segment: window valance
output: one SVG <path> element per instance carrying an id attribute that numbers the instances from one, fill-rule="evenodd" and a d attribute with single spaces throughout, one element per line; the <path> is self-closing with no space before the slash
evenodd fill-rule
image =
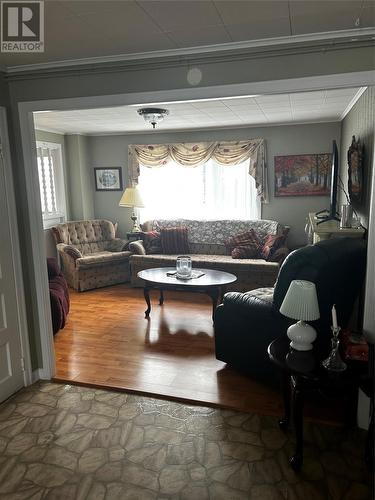
<path id="1" fill-rule="evenodd" d="M 267 177 L 265 157 L 265 141 L 262 139 L 250 139 L 252 140 L 212 142 L 188 143 L 160 144 L 148 145 L 135 145 L 129 146 L 129 156 L 128 160 L 129 178 L 132 185 L 137 185 L 140 170 L 139 165 L 150 167 L 162 167 L 171 161 L 173 161 L 185 167 L 196 167 L 201 165 L 212 159 L 217 163 L 221 165 L 235 165 L 243 162 L 249 159 L 249 173 L 255 180 L 258 194 L 264 202 L 268 202 L 268 194 Z"/>

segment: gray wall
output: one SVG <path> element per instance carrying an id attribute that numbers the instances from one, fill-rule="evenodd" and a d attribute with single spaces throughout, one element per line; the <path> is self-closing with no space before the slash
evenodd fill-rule
<path id="1" fill-rule="evenodd" d="M 93 168 L 100 166 L 122 166 L 125 187 L 128 179 L 127 168 L 127 153 L 129 144 L 181 142 L 207 141 L 214 140 L 230 140 L 262 137 L 266 140 L 268 171 L 270 191 L 270 204 L 263 204 L 262 211 L 262 217 L 266 219 L 274 219 L 291 226 L 289 241 L 291 247 L 303 245 L 307 242 L 304 231 L 305 219 L 309 212 L 326 208 L 328 204 L 328 197 L 300 197 L 274 198 L 274 156 L 291 154 L 318 153 L 330 152 L 333 139 L 340 140 L 340 122 L 336 123 L 328 123 L 286 126 L 273 126 L 269 127 L 171 133 L 161 133 L 142 135 L 92 136 L 88 138 L 90 158 L 91 175 L 93 179 Z M 130 209 L 122 208 L 117 205 L 122 194 L 118 192 L 94 192 L 94 205 L 95 217 L 108 219 L 119 222 L 119 229 L 121 236 L 130 228 Z"/>
<path id="2" fill-rule="evenodd" d="M 66 143 L 67 153 L 68 189 L 70 193 L 71 220 L 90 219 L 94 217 L 93 188 L 93 180 L 90 176 L 88 154 L 88 144 L 87 137 L 75 134 L 73 135 L 67 135 L 65 139 Z"/>
<path id="3" fill-rule="evenodd" d="M 348 191 L 348 175 L 347 152 L 351 144 L 353 135 L 363 143 L 364 147 L 363 167 L 364 171 L 364 188 L 363 199 L 360 205 L 353 205 L 361 219 L 363 225 L 367 228 L 369 215 L 371 192 L 371 183 L 374 155 L 374 137 L 375 115 L 375 87 L 369 87 L 342 121 L 341 136 L 340 175 L 343 181 L 346 191 Z M 339 203 L 346 203 L 346 199 L 343 192 L 340 190 Z"/>

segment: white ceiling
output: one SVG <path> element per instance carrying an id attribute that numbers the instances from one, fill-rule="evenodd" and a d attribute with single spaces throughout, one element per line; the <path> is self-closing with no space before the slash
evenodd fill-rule
<path id="1" fill-rule="evenodd" d="M 217 99 L 172 103 L 157 103 L 162 107 L 167 108 L 170 113 L 157 127 L 157 131 L 182 130 L 212 128 L 231 128 L 248 126 L 290 123 L 329 121 L 336 121 L 340 120 L 360 91 L 357 87 L 348 89 L 325 90 L 300 93 L 233 98 L 218 100 Z M 81 110 L 42 112 L 34 114 L 36 128 L 64 133 L 98 134 L 148 132 L 152 131 L 151 126 L 137 113 L 137 109 L 148 105 L 134 106 L 115 107 Z"/>
<path id="2" fill-rule="evenodd" d="M 95 0 L 45 0 L 45 52 L 40 54 L 0 54 L 0 64 L 10 66 L 84 58 L 183 48 L 286 36 L 370 27 L 375 26 L 375 0 L 256 0 L 198 0 Z"/>

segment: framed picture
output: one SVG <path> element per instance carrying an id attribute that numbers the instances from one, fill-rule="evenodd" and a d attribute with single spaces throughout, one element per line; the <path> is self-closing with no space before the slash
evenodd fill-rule
<path id="1" fill-rule="evenodd" d="M 330 193 L 330 187 L 332 163 L 332 153 L 324 153 L 322 154 L 290 155 L 284 156 L 275 156 L 274 160 L 275 178 L 275 197 L 301 196 L 328 196 Z"/>
<path id="2" fill-rule="evenodd" d="M 106 168 L 94 168 L 95 180 L 95 185 L 96 191 L 123 191 L 122 174 L 122 167 L 108 167 Z"/>
<path id="3" fill-rule="evenodd" d="M 363 149 L 362 145 L 359 140 L 357 142 L 354 135 L 352 138 L 352 142 L 347 154 L 348 166 L 348 188 L 350 200 L 353 203 L 359 204 L 362 200 L 363 186 Z"/>

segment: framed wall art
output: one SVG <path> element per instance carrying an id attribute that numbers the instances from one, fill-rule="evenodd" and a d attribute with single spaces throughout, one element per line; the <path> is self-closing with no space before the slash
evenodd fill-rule
<path id="1" fill-rule="evenodd" d="M 289 155 L 285 156 L 274 156 L 275 182 L 275 197 L 301 196 L 329 196 L 330 192 L 330 187 L 332 163 L 332 153 L 323 153 L 321 154 Z"/>
<path id="2" fill-rule="evenodd" d="M 350 146 L 347 154 L 348 168 L 348 189 L 350 201 L 358 204 L 362 202 L 363 184 L 363 147 L 359 139 L 357 142 L 355 136 L 352 136 L 352 142 Z"/>
<path id="3" fill-rule="evenodd" d="M 95 187 L 96 191 L 123 191 L 122 174 L 122 167 L 106 167 L 104 168 L 94 168 L 95 180 Z"/>

